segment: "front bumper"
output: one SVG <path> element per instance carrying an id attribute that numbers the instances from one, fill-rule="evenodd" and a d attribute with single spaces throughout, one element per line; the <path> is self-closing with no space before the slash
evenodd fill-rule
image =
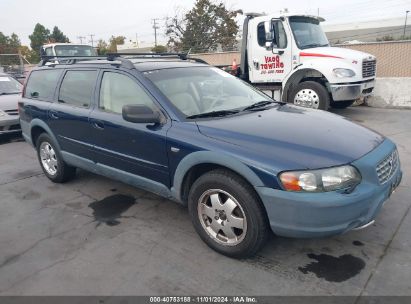
<path id="1" fill-rule="evenodd" d="M 349 84 L 351 83 L 341 84 L 330 84 L 330 88 L 333 100 L 334 101 L 339 101 L 356 100 L 362 97 L 366 96 L 371 95 L 375 85 L 375 80 L 373 80 L 357 83 Z"/>
<path id="2" fill-rule="evenodd" d="M 393 190 L 400 182 L 403 175 L 399 166 L 390 179 L 382 185 L 379 183 L 376 171 L 376 165 L 396 148 L 390 140 L 386 140 L 375 149 L 352 164 L 358 168 L 362 176 L 362 181 L 353 192 L 348 194 L 336 192 L 314 193 L 306 193 L 290 192 L 264 187 L 255 187 L 261 198 L 267 212 L 271 228 L 276 235 L 301 238 L 322 237 L 339 234 L 361 227 L 373 221 L 384 203 L 390 196 Z"/>
<path id="3" fill-rule="evenodd" d="M 8 134 L 17 133 L 21 132 L 21 129 L 19 120 L 19 116 L 15 116 L 8 115 L 0 117 L 0 135 Z"/>

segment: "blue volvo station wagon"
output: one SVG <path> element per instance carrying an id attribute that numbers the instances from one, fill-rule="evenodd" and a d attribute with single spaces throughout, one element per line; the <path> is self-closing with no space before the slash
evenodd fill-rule
<path id="1" fill-rule="evenodd" d="M 274 101 L 238 78 L 201 62 L 181 56 L 160 56 L 156 57 L 111 55 L 107 57 L 83 58 L 67 58 L 47 63 L 47 59 L 31 72 L 25 85 L 19 107 L 22 129 L 25 140 L 36 148 L 40 164 L 46 176 L 53 182 L 62 183 L 74 177 L 76 168 L 88 170 L 135 186 L 187 205 L 195 229 L 206 244 L 224 255 L 240 258 L 251 256 L 261 248 L 271 230 L 278 236 L 305 238 L 330 236 L 365 227 L 372 223 L 384 203 L 399 184 L 402 176 L 398 154 L 395 144 L 385 137 L 336 115 L 322 111 L 302 108 Z"/>

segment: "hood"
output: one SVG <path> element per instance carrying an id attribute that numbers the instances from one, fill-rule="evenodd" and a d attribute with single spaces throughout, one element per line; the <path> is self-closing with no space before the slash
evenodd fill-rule
<path id="1" fill-rule="evenodd" d="M 351 61 L 358 61 L 359 64 L 364 60 L 374 60 L 376 56 L 366 53 L 346 48 L 332 47 L 319 47 L 306 49 L 300 51 L 300 58 L 312 58 L 314 57 L 319 58 L 319 57 L 343 59 Z"/>
<path id="2" fill-rule="evenodd" d="M 243 153 L 252 154 L 251 158 L 263 159 L 271 167 L 280 171 L 285 170 L 314 169 L 341 165 L 350 163 L 371 151 L 384 140 L 382 136 L 362 126 L 355 124 L 340 116 L 319 110 L 306 109 L 288 105 L 278 105 L 271 109 L 218 119 L 205 121 L 197 121 L 198 128 L 203 135 L 238 146 Z"/>
<path id="3" fill-rule="evenodd" d="M 5 111 L 12 110 L 16 111 L 18 108 L 18 101 L 21 96 L 20 94 L 13 94 L 9 95 L 0 95 L 0 110 Z"/>

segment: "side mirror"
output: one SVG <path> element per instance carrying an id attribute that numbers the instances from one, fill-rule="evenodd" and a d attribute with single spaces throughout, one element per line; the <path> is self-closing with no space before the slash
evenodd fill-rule
<path id="1" fill-rule="evenodd" d="M 46 56 L 46 54 L 45 50 L 43 46 L 41 46 L 40 49 L 40 57 Z"/>
<path id="2" fill-rule="evenodd" d="M 124 120 L 135 123 L 150 123 L 157 124 L 161 123 L 161 116 L 159 112 L 155 111 L 154 111 L 149 107 L 145 105 L 125 105 L 122 109 L 122 115 Z"/>
<path id="3" fill-rule="evenodd" d="M 264 22 L 265 36 L 265 41 L 266 41 L 265 45 L 267 49 L 272 49 L 276 44 L 277 46 L 277 41 L 275 33 L 275 29 L 274 25 L 272 21 L 266 21 Z"/>

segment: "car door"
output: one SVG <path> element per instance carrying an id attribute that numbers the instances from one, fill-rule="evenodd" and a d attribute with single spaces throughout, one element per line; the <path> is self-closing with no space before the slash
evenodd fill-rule
<path id="1" fill-rule="evenodd" d="M 119 71 L 106 70 L 101 75 L 98 104 L 90 114 L 90 123 L 92 127 L 92 132 L 91 136 L 96 153 L 95 161 L 99 164 L 136 175 L 169 186 L 168 160 L 166 150 L 166 133 L 171 125 L 171 121 L 166 118 L 162 124 L 133 123 L 124 120 L 122 116 L 122 106 L 130 104 L 143 104 L 157 111 L 161 108 L 153 98 L 142 86 L 133 75 Z"/>
<path id="2" fill-rule="evenodd" d="M 92 144 L 90 143 L 91 131 L 91 127 L 89 123 L 89 115 L 92 103 L 95 97 L 95 90 L 98 72 L 98 69 L 77 69 L 73 70 L 66 70 L 58 91 L 58 98 L 57 102 L 53 103 L 49 109 L 48 113 L 50 126 L 56 136 L 62 150 L 83 158 L 91 160 L 93 156 L 92 149 Z"/>
<path id="3" fill-rule="evenodd" d="M 277 19 L 273 19 L 269 22 L 265 21 L 256 24 L 257 29 L 255 33 L 251 33 L 250 38 L 253 42 L 248 44 L 248 53 L 250 54 L 249 58 L 251 59 L 250 68 L 250 80 L 254 83 L 263 83 L 267 82 L 272 83 L 281 83 L 287 75 L 292 71 L 292 54 L 291 43 L 288 43 L 287 34 L 289 32 L 284 21 Z"/>

